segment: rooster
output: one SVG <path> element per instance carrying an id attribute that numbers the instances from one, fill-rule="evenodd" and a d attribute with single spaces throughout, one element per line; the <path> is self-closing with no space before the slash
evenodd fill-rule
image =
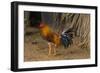
<path id="1" fill-rule="evenodd" d="M 57 33 L 52 31 L 52 30 L 48 25 L 44 23 L 40 23 L 39 27 L 38 27 L 40 30 L 41 35 L 44 39 L 48 41 L 48 46 L 49 50 L 48 55 L 52 55 L 56 55 L 56 48 L 60 45 L 62 44 L 65 48 L 69 46 L 70 44 L 71 46 L 72 40 L 71 36 L 67 33 L 65 32 L 67 31 L 63 32 L 61 33 L 63 34 L 57 34 Z M 53 49 L 52 46 L 52 45 L 54 45 Z M 52 53 L 53 51 L 53 54 Z"/>

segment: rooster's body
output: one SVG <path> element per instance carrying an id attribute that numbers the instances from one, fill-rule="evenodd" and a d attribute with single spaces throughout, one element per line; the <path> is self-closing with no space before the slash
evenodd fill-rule
<path id="1" fill-rule="evenodd" d="M 70 36 L 66 33 L 61 34 L 61 35 L 56 33 L 52 31 L 48 25 L 42 23 L 42 24 L 39 25 L 39 27 L 41 34 L 44 39 L 48 41 L 49 51 L 49 53 L 47 54 L 51 55 L 52 51 L 52 43 L 55 47 L 53 47 L 54 56 L 55 54 L 56 56 L 56 46 L 57 48 L 60 44 L 64 45 L 65 48 L 69 46 L 71 44 L 71 40 Z"/>
<path id="2" fill-rule="evenodd" d="M 60 40 L 59 35 L 54 32 L 52 32 L 52 31 L 48 25 L 44 25 L 42 26 L 41 26 L 40 30 L 42 37 L 48 41 L 56 44 L 57 45 L 61 44 L 60 43 Z"/>

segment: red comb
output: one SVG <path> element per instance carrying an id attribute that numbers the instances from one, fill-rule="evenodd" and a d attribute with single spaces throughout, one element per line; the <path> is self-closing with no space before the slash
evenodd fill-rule
<path id="1" fill-rule="evenodd" d="M 43 23 L 40 23 L 39 27 L 41 28 L 45 25 Z"/>

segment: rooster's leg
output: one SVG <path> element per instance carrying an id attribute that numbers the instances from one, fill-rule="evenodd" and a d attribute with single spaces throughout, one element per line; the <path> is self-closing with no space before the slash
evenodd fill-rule
<path id="1" fill-rule="evenodd" d="M 56 46 L 55 44 L 54 50 L 54 54 L 52 55 L 56 55 Z"/>
<path id="2" fill-rule="evenodd" d="M 48 55 L 51 55 L 51 43 L 48 43 L 48 46 L 49 50 Z"/>

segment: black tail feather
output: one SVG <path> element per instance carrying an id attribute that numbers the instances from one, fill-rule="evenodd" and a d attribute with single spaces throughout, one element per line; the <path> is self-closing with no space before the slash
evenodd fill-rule
<path id="1" fill-rule="evenodd" d="M 65 48 L 70 46 L 73 42 L 72 40 L 72 36 L 69 34 L 65 32 L 62 34 L 61 35 L 61 40 L 62 44 Z"/>

